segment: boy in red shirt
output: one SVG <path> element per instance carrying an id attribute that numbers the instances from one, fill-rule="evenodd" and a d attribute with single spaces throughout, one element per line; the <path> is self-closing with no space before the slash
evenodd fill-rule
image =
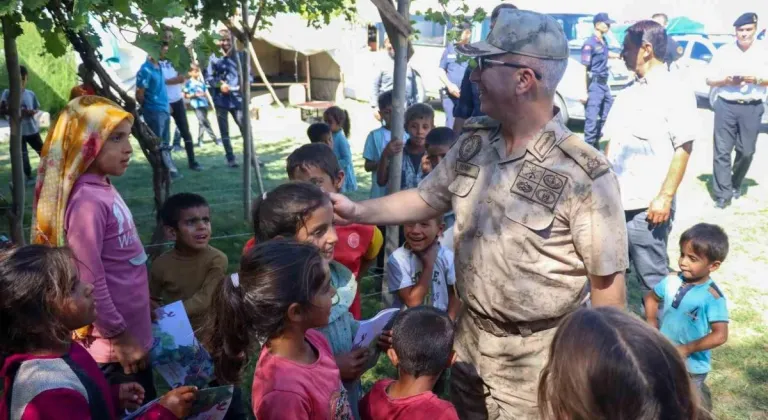
<path id="1" fill-rule="evenodd" d="M 452 350 L 454 339 L 454 328 L 452 322 L 445 312 L 429 306 L 420 306 L 407 309 L 398 315 L 392 329 L 393 343 L 387 354 L 393 365 L 397 367 L 399 374 L 399 380 L 384 379 L 377 382 L 370 391 L 359 403 L 361 420 L 381 419 L 386 420 L 459 420 L 458 414 L 451 403 L 440 399 L 432 391 L 442 372 L 455 362 L 455 354 Z"/>
<path id="2" fill-rule="evenodd" d="M 328 147 L 323 143 L 310 143 L 302 146 L 292 152 L 287 159 L 287 173 L 290 180 L 309 182 L 316 185 L 326 192 L 340 193 L 346 175 L 341 168 L 332 149 Z M 383 239 L 381 231 L 375 226 L 369 225 L 351 224 L 344 226 L 335 226 L 338 240 L 334 250 L 334 259 L 349 269 L 359 281 L 375 261 L 382 247 Z M 360 288 L 358 288 L 355 298 L 349 310 L 357 321 L 361 318 L 361 311 Z"/>

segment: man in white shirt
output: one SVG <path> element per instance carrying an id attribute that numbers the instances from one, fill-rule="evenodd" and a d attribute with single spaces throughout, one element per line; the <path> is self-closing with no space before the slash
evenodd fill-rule
<path id="1" fill-rule="evenodd" d="M 768 52 L 765 47 L 755 42 L 758 19 L 756 13 L 745 13 L 734 22 L 737 39 L 735 43 L 725 45 L 717 51 L 709 67 L 711 71 L 706 83 L 715 90 L 714 155 L 713 171 L 714 177 L 713 188 L 716 199 L 716 207 L 723 209 L 731 204 L 731 199 L 737 199 L 742 195 L 741 187 L 753 158 L 766 98 L 768 83 Z M 735 159 L 731 165 L 731 155 L 735 147 Z"/>
<path id="2" fill-rule="evenodd" d="M 669 273 L 668 265 L 667 244 L 674 212 L 675 195 L 686 169 L 696 132 L 696 102 L 694 94 L 669 71 L 664 59 L 668 42 L 664 27 L 656 22 L 648 20 L 638 22 L 627 29 L 622 56 L 628 68 L 636 73 L 636 81 L 617 98 L 605 128 L 605 135 L 609 138 L 606 154 L 618 178 L 627 225 L 630 259 L 644 291 L 649 291 Z"/>
<path id="3" fill-rule="evenodd" d="M 186 107 L 183 98 L 182 88 L 187 79 L 183 75 L 179 75 L 170 61 L 166 57 L 169 47 L 168 42 L 163 42 L 161 49 L 159 64 L 166 82 L 166 90 L 171 111 L 171 115 L 176 125 L 177 131 L 179 131 L 184 139 L 185 147 L 188 159 L 189 169 L 196 171 L 200 171 L 204 168 L 196 162 L 194 152 L 194 145 L 191 134 L 189 130 L 189 125 L 186 113 Z M 176 139 L 174 139 L 174 149 L 180 149 L 180 145 L 176 143 Z M 162 146 L 169 147 L 168 143 Z"/>

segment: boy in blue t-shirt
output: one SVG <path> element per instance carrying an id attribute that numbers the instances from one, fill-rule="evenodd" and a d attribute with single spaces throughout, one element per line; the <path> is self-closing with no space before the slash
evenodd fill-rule
<path id="1" fill-rule="evenodd" d="M 717 270 L 727 255 L 729 246 L 727 235 L 720 226 L 702 223 L 694 226 L 684 232 L 680 239 L 679 273 L 667 276 L 645 297 L 645 308 L 648 323 L 655 327 L 659 327 L 658 314 L 660 301 L 663 305 L 660 327 L 660 332 L 673 342 L 686 361 L 689 374 L 700 392 L 708 373 L 711 369 L 711 350 L 725 343 L 728 336 L 728 325 L 729 319 L 726 300 L 722 292 L 710 277 L 710 273 Z"/>

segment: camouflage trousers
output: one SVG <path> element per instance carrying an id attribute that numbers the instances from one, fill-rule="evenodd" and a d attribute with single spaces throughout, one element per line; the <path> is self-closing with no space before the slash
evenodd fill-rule
<path id="1" fill-rule="evenodd" d="M 457 355 L 457 360 L 451 371 L 451 400 L 462 420 L 478 420 L 482 419 L 503 420 L 538 419 L 537 390 L 540 373 L 547 359 L 550 345 L 555 333 L 555 328 L 538 332 L 526 337 L 515 335 L 500 337 L 481 330 L 466 312 L 459 319 L 454 349 Z"/>

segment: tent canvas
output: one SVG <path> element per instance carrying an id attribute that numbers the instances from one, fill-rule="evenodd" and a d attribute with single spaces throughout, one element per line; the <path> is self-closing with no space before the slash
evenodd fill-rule
<path id="1" fill-rule="evenodd" d="M 309 58 L 309 83 L 312 100 L 338 101 L 343 99 L 345 82 L 344 77 L 354 67 L 355 55 L 366 49 L 367 33 L 366 27 L 347 22 L 342 18 L 332 19 L 330 23 L 318 29 L 307 25 L 307 21 L 298 15 L 288 14 L 278 14 L 269 29 L 258 31 L 254 36 L 254 49 L 268 79 L 280 83 L 305 83 L 307 79 L 307 70 L 306 59 Z"/>

